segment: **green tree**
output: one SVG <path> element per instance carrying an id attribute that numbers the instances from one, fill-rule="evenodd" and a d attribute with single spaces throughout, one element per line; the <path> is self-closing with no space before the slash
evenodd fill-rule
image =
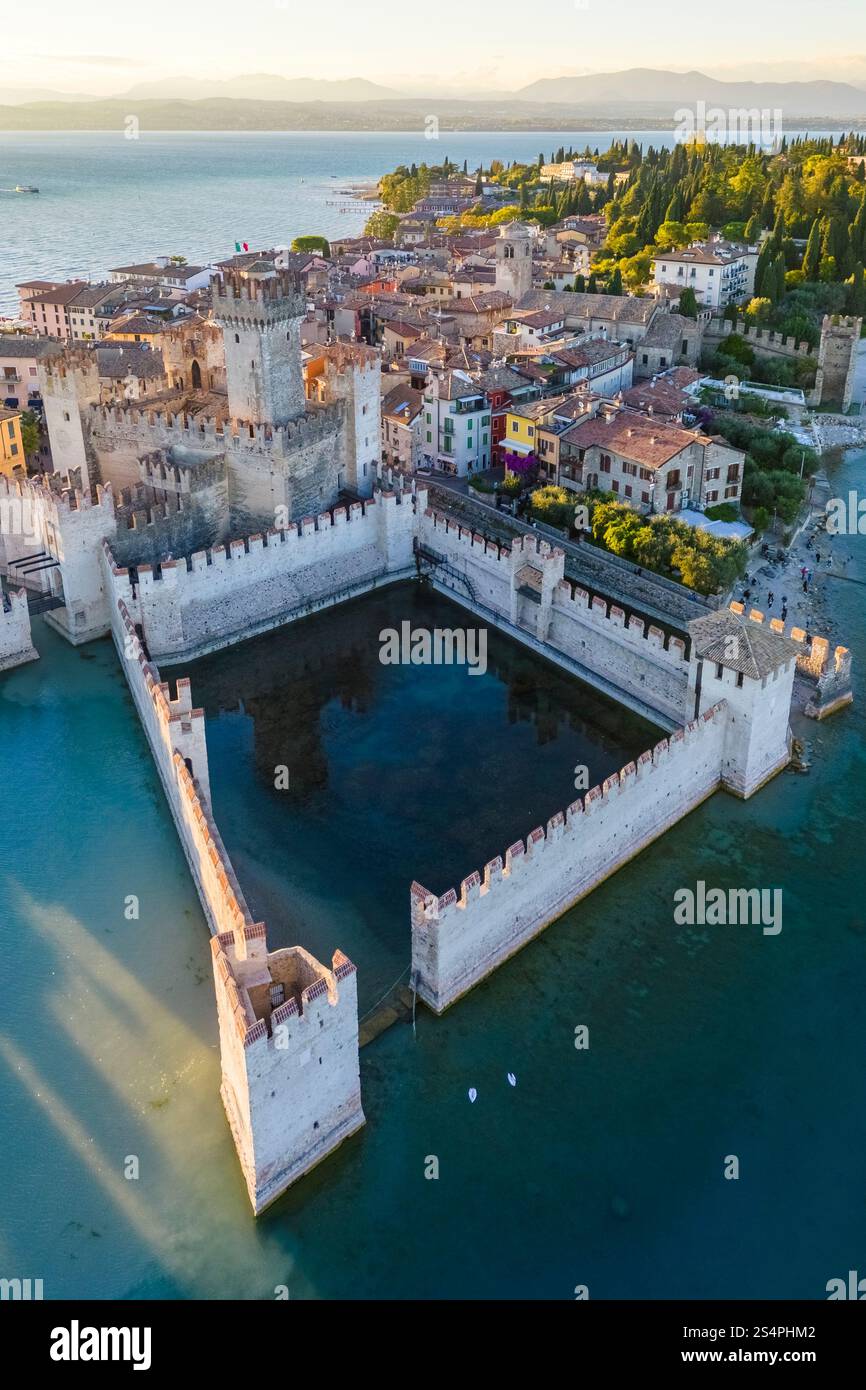
<path id="1" fill-rule="evenodd" d="M 294 252 L 320 252 L 323 257 L 330 258 L 330 246 L 328 240 L 322 235 L 304 235 L 293 239 L 290 249 Z"/>
<path id="2" fill-rule="evenodd" d="M 368 218 L 364 228 L 364 235 L 378 240 L 391 241 L 400 223 L 400 217 L 396 214 L 380 209 L 375 212 Z"/>
<path id="3" fill-rule="evenodd" d="M 681 294 L 678 307 L 680 315 L 696 320 L 698 315 L 698 304 L 694 290 L 690 287 L 686 287 Z"/>
<path id="4" fill-rule="evenodd" d="M 22 412 L 20 421 L 23 449 L 26 458 L 39 450 L 41 442 L 41 427 L 38 419 L 34 412 L 27 410 Z"/>

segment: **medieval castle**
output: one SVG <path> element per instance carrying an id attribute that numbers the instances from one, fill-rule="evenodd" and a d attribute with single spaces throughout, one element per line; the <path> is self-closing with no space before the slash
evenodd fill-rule
<path id="1" fill-rule="evenodd" d="M 0 569 L 21 591 L 0 608 L 0 671 L 35 657 L 25 587 L 44 596 L 46 621 L 76 645 L 111 633 L 210 926 L 222 1065 L 222 1097 L 253 1208 L 257 1213 L 365 1122 L 360 1094 L 355 966 L 339 951 L 324 965 L 300 946 L 269 952 L 265 924 L 254 921 L 213 817 L 204 718 L 185 679 L 163 682 L 159 669 L 239 641 L 379 586 L 426 573 L 435 587 L 468 610 L 656 722 L 668 737 L 484 867 L 442 894 L 413 883 L 409 900 L 414 990 L 439 1013 L 606 877 L 718 788 L 748 798 L 790 760 L 789 716 L 795 677 L 808 682 L 817 717 L 850 701 L 850 654 L 735 605 L 688 623 L 688 641 L 669 636 L 565 579 L 563 551 L 530 535 L 507 546 L 477 534 L 430 508 L 421 482 L 392 491 L 379 487 L 380 390 L 378 353 L 360 344 L 325 345 L 302 371 L 300 340 L 303 299 L 289 272 L 257 260 L 215 283 L 212 315 L 164 335 L 161 375 L 144 377 L 135 352 L 119 387 L 106 382 L 97 349 L 67 350 L 46 358 L 38 370 L 56 472 L 43 480 L 0 477 Z M 521 282 L 520 248 L 501 272 Z"/>

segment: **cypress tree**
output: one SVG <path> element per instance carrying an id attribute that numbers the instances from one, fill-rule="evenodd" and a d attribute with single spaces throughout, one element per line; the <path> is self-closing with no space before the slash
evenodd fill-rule
<path id="1" fill-rule="evenodd" d="M 801 267 L 804 273 L 804 280 L 813 281 L 817 279 L 821 253 L 821 227 L 819 218 L 815 218 L 812 223 Z"/>

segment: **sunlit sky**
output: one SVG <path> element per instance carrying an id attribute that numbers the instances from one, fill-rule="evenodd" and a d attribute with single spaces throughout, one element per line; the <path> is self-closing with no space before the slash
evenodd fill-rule
<path id="1" fill-rule="evenodd" d="M 319 4 L 285 0 L 152 0 L 144 7 L 121 0 L 40 0 L 31 7 L 0 0 L 3 41 L 2 88 L 36 88 L 110 96 L 141 82 L 181 75 L 222 78 L 257 72 L 319 78 L 363 77 L 402 91 L 479 93 L 485 90 L 516 88 L 542 77 L 616 70 L 638 66 L 684 70 L 696 68 L 720 77 L 792 80 L 826 77 L 866 84 L 866 5 L 853 0 L 727 0 L 717 6 L 658 6 L 647 0 L 477 0 L 438 0 L 432 4 L 407 4 L 405 0 L 326 0 Z"/>

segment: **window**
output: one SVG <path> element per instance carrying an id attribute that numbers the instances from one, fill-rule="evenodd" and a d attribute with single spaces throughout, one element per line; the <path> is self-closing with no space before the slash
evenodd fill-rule
<path id="1" fill-rule="evenodd" d="M 609 473 L 611 472 L 611 460 L 609 455 L 603 454 L 600 460 L 600 468 L 602 472 Z"/>
<path id="2" fill-rule="evenodd" d="M 69 412 L 65 411 L 63 413 L 63 417 L 66 422 L 70 422 L 70 416 Z"/>
<path id="3" fill-rule="evenodd" d="M 611 488 L 612 492 L 617 493 L 619 492 L 619 482 L 617 479 L 613 479 L 611 483 Z"/>
<path id="4" fill-rule="evenodd" d="M 491 417 L 489 414 L 482 417 L 481 424 L 485 427 L 489 427 L 491 421 Z"/>
<path id="5" fill-rule="evenodd" d="M 744 675 L 742 671 L 737 673 L 736 683 L 738 688 L 742 688 L 744 681 Z"/>
<path id="6" fill-rule="evenodd" d="M 738 494 L 738 489 L 736 485 L 732 485 L 725 488 L 725 497 L 729 498 L 732 497 L 736 497 Z"/>
<path id="7" fill-rule="evenodd" d="M 720 663 L 716 663 L 716 679 L 722 680 L 723 675 L 723 665 Z"/>
<path id="8" fill-rule="evenodd" d="M 240 343 L 240 339 L 239 334 L 235 333 L 234 338 L 235 343 L 238 344 Z"/>
<path id="9" fill-rule="evenodd" d="M 426 442 L 431 444 L 432 440 L 431 432 L 427 430 L 426 435 Z M 428 419 L 429 421 L 429 416 Z"/>
<path id="10" fill-rule="evenodd" d="M 642 495 L 642 502 L 645 504 L 649 504 L 651 500 L 651 496 L 649 492 L 643 490 Z"/>
<path id="11" fill-rule="evenodd" d="M 648 353 L 642 353 L 642 364 L 648 364 Z"/>
<path id="12" fill-rule="evenodd" d="M 624 495 L 628 498 L 632 498 L 632 486 L 628 484 L 624 488 Z"/>

